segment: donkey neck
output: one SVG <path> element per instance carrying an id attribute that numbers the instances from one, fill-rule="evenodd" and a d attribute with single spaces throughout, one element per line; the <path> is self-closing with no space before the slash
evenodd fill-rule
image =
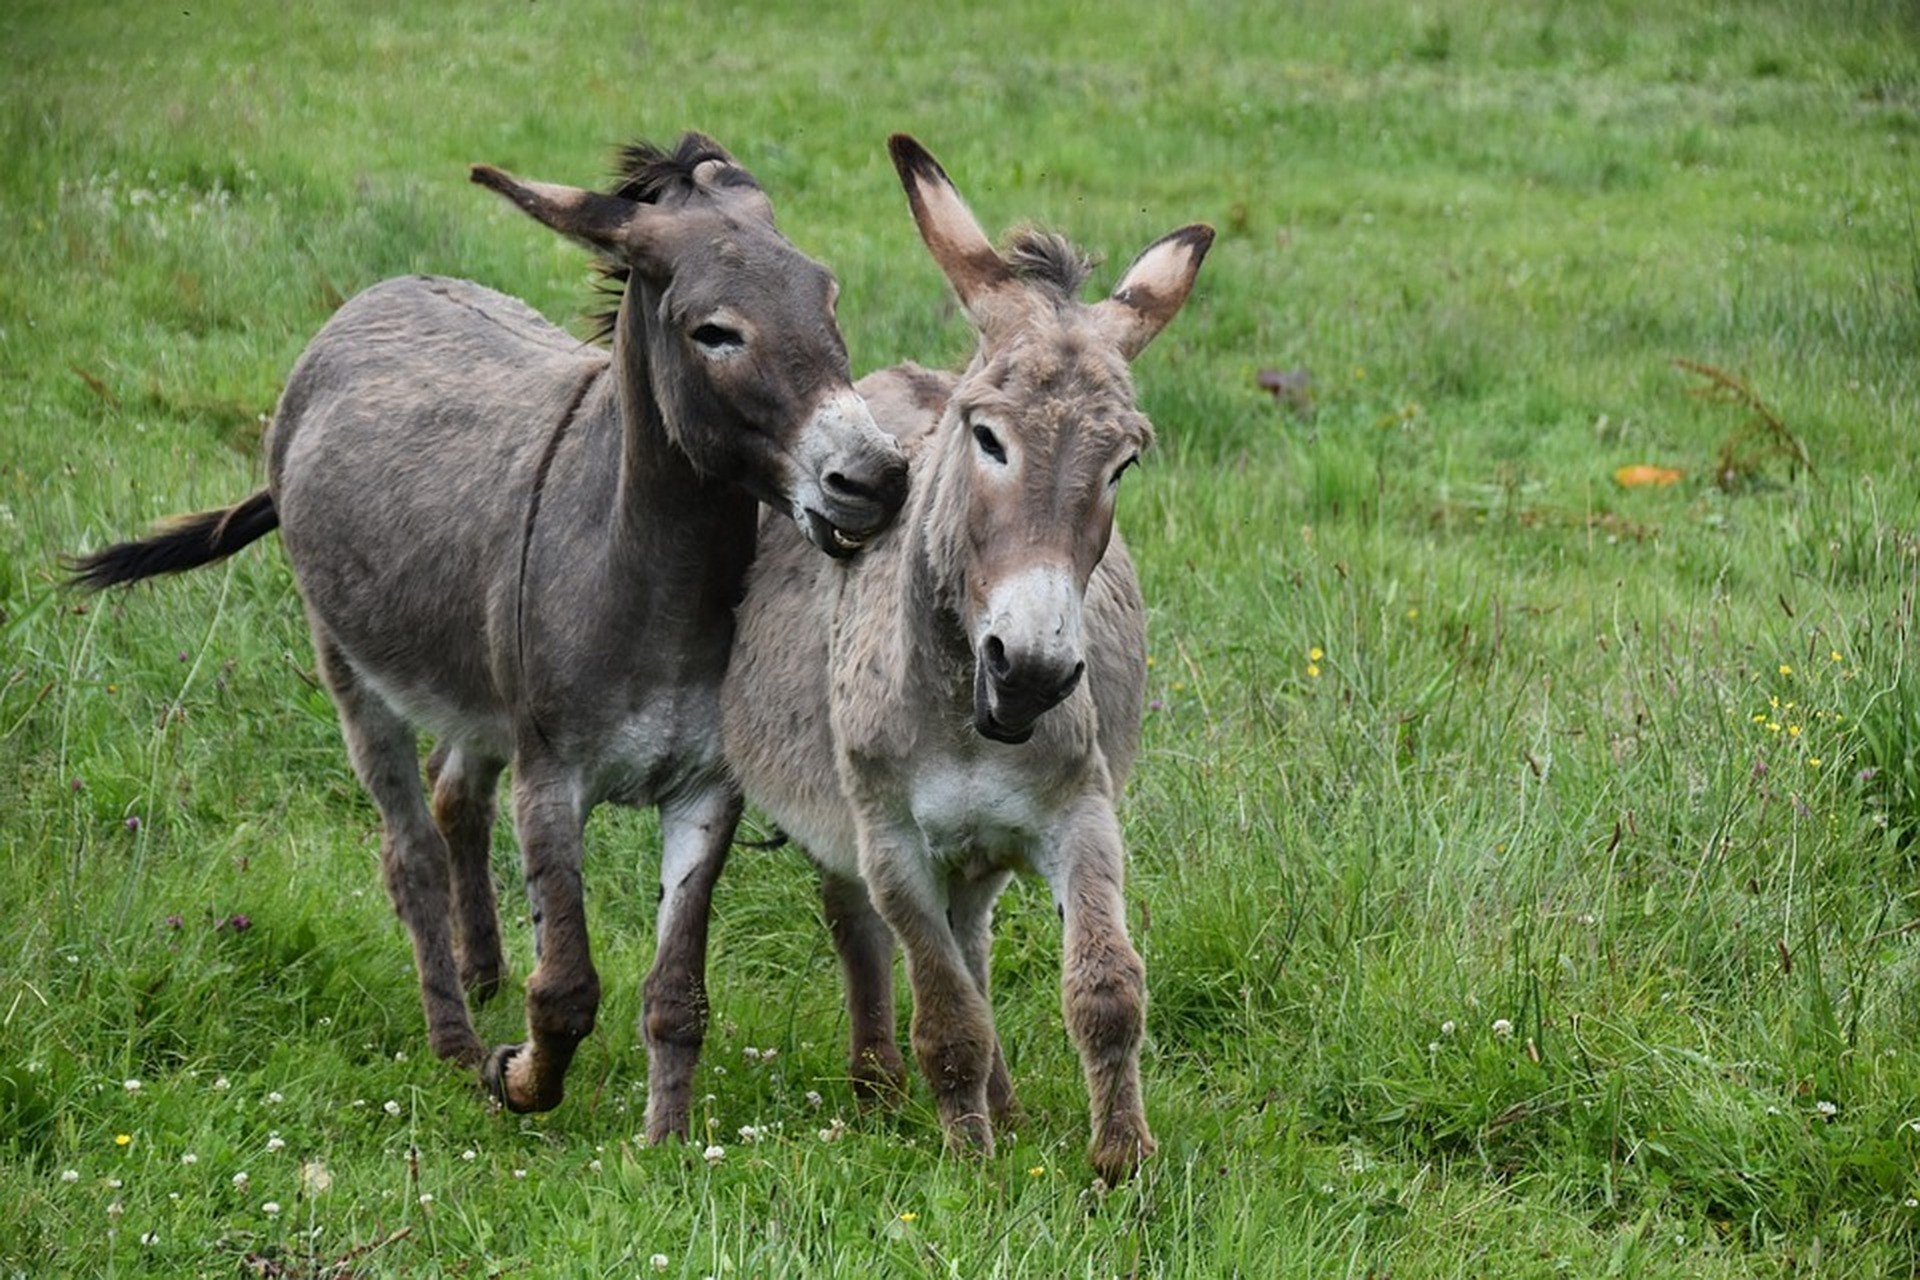
<path id="1" fill-rule="evenodd" d="M 752 555 L 757 524 L 755 499 L 731 481 L 702 472 L 675 439 L 655 382 L 661 371 L 650 344 L 658 292 L 637 280 L 630 281 L 615 327 L 613 364 L 623 428 L 619 472 L 609 524 L 611 558 L 618 569 L 632 571 L 628 580 L 649 583 L 656 595 L 677 600 L 676 613 L 696 603 L 729 612 L 737 600 Z M 700 424 L 677 424 L 682 435 Z"/>

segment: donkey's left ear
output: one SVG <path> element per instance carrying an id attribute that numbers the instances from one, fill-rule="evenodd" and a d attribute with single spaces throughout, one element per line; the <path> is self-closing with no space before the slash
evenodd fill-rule
<path id="1" fill-rule="evenodd" d="M 604 256 L 629 263 L 644 255 L 649 229 L 667 219 L 656 207 L 631 201 L 620 196 L 554 184 L 524 180 L 488 165 L 473 165 L 470 176 L 474 182 L 500 193 L 534 219 Z"/>
<path id="2" fill-rule="evenodd" d="M 1103 331 L 1116 343 L 1128 361 L 1137 356 L 1178 312 L 1186 300 L 1215 234 L 1211 226 L 1195 223 L 1171 233 L 1150 245 L 1131 265 L 1110 297 L 1092 308 Z"/>

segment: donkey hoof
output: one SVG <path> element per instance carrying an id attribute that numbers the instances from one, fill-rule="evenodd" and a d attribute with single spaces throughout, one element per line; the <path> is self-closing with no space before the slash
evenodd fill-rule
<path id="1" fill-rule="evenodd" d="M 1143 1126 L 1136 1130 L 1128 1129 L 1123 1132 L 1109 1132 L 1100 1136 L 1089 1148 L 1089 1159 L 1096 1174 L 1110 1186 L 1116 1186 L 1128 1180 L 1136 1173 L 1141 1162 L 1154 1153 L 1158 1145 Z"/>
<path id="2" fill-rule="evenodd" d="M 475 1006 L 485 1006 L 502 990 L 504 974 L 497 968 L 461 973 L 462 986 L 471 1004 Z"/>
<path id="3" fill-rule="evenodd" d="M 461 1030 L 445 1034 L 432 1033 L 429 1037 L 430 1049 L 437 1058 L 470 1069 L 481 1064 L 486 1056 L 485 1048 L 471 1030 Z"/>
<path id="4" fill-rule="evenodd" d="M 950 1153 L 969 1158 L 983 1160 L 992 1158 L 996 1152 L 992 1124 L 983 1113 L 967 1113 L 954 1118 L 945 1125 L 946 1145 Z"/>
<path id="5" fill-rule="evenodd" d="M 541 1112 L 553 1109 L 561 1100 L 557 1088 L 549 1097 L 529 1079 L 532 1056 L 526 1053 L 526 1045 L 502 1045 L 489 1054 L 481 1074 L 482 1084 L 494 1101 L 509 1111 L 517 1113 Z"/>
<path id="6" fill-rule="evenodd" d="M 894 1108 L 902 1104 L 906 1098 L 908 1074 L 903 1057 L 895 1046 L 886 1044 L 865 1048 L 857 1054 L 850 1065 L 851 1082 L 856 1099 L 862 1107 L 880 1106 Z"/>

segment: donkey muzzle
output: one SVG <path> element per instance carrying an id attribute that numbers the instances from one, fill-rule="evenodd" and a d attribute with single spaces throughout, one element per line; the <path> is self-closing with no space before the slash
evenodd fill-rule
<path id="1" fill-rule="evenodd" d="M 892 522 L 906 499 L 908 484 L 906 459 L 897 441 L 877 427 L 863 400 L 850 391 L 825 403 L 816 413 L 800 453 L 802 473 L 794 514 L 812 543 L 830 556 L 842 558 L 854 555 Z"/>
<path id="2" fill-rule="evenodd" d="M 998 742 L 1021 743 L 1031 738 L 1040 717 L 1072 695 L 1087 669 L 1081 643 L 1081 595 L 1071 576 L 1063 570 L 1038 567 L 1020 573 L 991 593 L 985 624 L 977 634 L 974 668 L 974 726 L 981 735 Z"/>
<path id="3" fill-rule="evenodd" d="M 974 727 L 983 737 L 1009 744 L 1021 744 L 1031 739 L 1040 716 L 1066 699 L 1078 685 L 1085 671 L 1085 661 L 1077 661 L 1062 674 L 1057 668 L 1043 673 L 1027 668 L 1015 678 L 1012 668 L 1004 668 L 1004 674 L 996 673 L 996 665 L 1004 665 L 1004 656 L 997 663 L 992 651 L 1001 642 L 989 636 L 989 653 L 983 654 L 975 664 Z"/>

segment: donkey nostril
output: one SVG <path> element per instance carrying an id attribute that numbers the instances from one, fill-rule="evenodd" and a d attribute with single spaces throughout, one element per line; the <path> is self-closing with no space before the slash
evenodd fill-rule
<path id="1" fill-rule="evenodd" d="M 1074 690 L 1084 674 L 1087 665 L 1083 660 L 1077 662 L 1070 674 L 1063 680 L 1058 690 L 1058 697 L 1063 699 Z"/>
<path id="2" fill-rule="evenodd" d="M 824 487 L 835 496 L 864 500 L 872 500 L 875 492 L 871 487 L 853 479 L 840 471 L 827 472 L 822 481 Z"/>
<path id="3" fill-rule="evenodd" d="M 996 681 L 1005 681 L 1011 673 L 1011 666 L 1007 658 L 1004 644 L 998 636 L 988 636 L 985 645 L 985 655 L 989 673 Z"/>

